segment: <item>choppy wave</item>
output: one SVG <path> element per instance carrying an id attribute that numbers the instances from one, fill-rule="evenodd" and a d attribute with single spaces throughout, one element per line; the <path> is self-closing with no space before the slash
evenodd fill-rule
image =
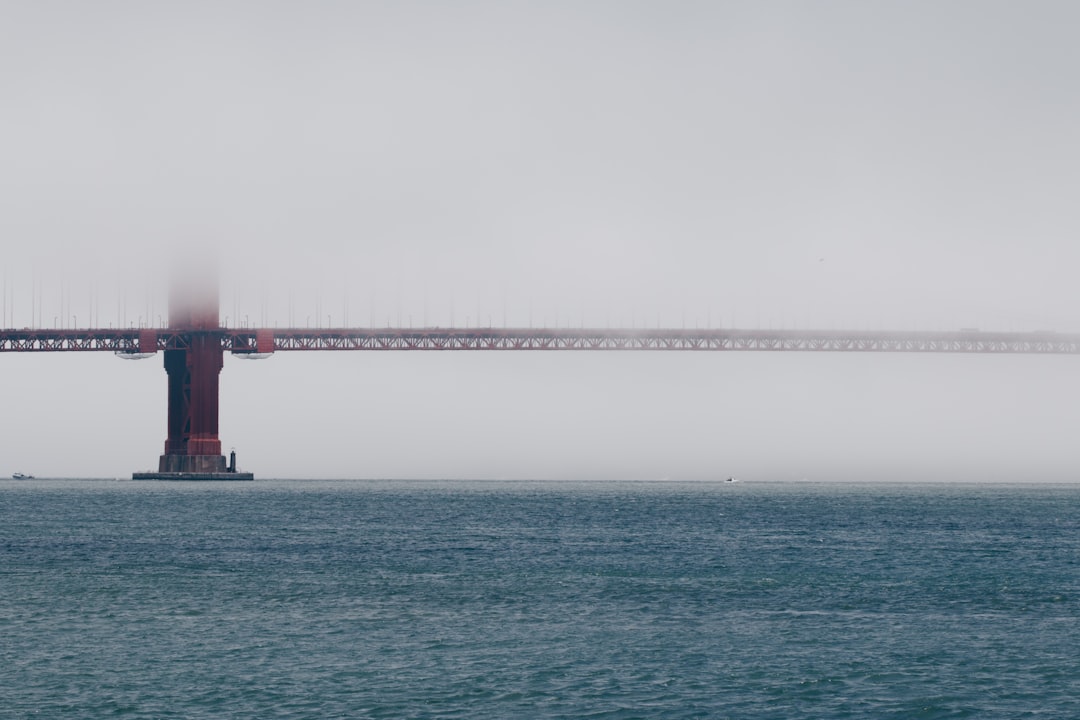
<path id="1" fill-rule="evenodd" d="M 8 483 L 0 485 L 0 717 L 223 718 L 632 718 L 1079 717 L 1080 700 L 1080 489 L 1062 486 L 861 486 L 641 483 L 509 483 L 281 482 L 197 486 L 124 483 Z"/>

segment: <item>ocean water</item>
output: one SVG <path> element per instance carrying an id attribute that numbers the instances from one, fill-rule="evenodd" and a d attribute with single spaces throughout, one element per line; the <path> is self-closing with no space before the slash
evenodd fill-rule
<path id="1" fill-rule="evenodd" d="M 0 481 L 0 718 L 1080 718 L 1080 487 L 1031 485 L 761 484 L 263 481 L 233 484 L 142 483 L 117 481 Z"/>

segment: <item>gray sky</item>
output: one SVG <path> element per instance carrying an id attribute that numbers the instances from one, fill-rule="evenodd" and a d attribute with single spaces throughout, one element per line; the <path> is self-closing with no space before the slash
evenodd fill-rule
<path id="1" fill-rule="evenodd" d="M 0 2 L 0 236 L 6 325 L 123 325 L 163 316 L 167 267 L 177 248 L 212 247 L 223 272 L 222 316 L 231 323 L 306 324 L 638 325 L 896 329 L 1080 330 L 1076 196 L 1080 186 L 1080 6 L 1072 2 L 232 2 Z M 1070 479 L 1080 462 L 1070 440 L 1080 423 L 1077 358 L 725 354 L 295 354 L 251 363 L 228 358 L 222 377 L 221 439 L 259 476 L 752 478 L 919 477 Z M 165 377 L 160 358 L 135 363 L 106 355 L 3 355 L 0 471 L 119 476 L 155 465 L 165 436 Z"/>

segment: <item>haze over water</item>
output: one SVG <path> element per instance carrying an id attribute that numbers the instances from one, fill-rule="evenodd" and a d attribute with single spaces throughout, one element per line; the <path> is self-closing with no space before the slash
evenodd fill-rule
<path id="1" fill-rule="evenodd" d="M 1080 495 L 1072 485 L 455 482 L 353 481 L 260 481 L 230 485 L 55 481 L 0 481 L 0 717 L 218 718 L 222 717 L 479 718 L 836 718 L 1075 717 L 1080 711 L 1080 573 Z"/>
<path id="2" fill-rule="evenodd" d="M 160 325 L 168 318 L 165 284 L 176 255 L 221 262 L 221 321 L 227 325 L 746 327 L 927 330 L 1077 331 L 1080 161 L 1080 6 L 1073 2 L 784 0 L 388 3 L 259 1 L 152 3 L 53 1 L 0 5 L 0 243 L 0 325 L 55 328 Z M 1017 477 L 1036 466 L 1040 477 L 1069 478 L 1076 465 L 1070 430 L 1080 424 L 1080 386 L 1074 358 L 678 356 L 372 354 L 304 352 L 248 364 L 229 357 L 222 375 L 221 438 L 258 477 L 682 478 L 859 478 L 897 467 L 899 476 Z M 165 380 L 160 357 L 137 364 L 77 353 L 3 357 L 0 472 L 117 477 L 155 466 L 165 434 Z"/>

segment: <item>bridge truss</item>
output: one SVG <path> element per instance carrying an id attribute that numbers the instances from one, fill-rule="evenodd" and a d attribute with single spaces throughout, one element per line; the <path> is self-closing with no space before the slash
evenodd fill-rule
<path id="1" fill-rule="evenodd" d="M 275 328 L 155 329 L 126 329 L 0 330 L 0 352 L 110 351 L 130 355 L 190 349 L 193 337 L 216 338 L 223 351 L 240 355 L 295 351 L 745 351 L 967 353 L 992 354 L 1080 354 L 1080 334 L 1045 332 L 990 332 L 968 331 L 936 332 L 808 330 L 686 329 L 631 329 L 433 328 L 407 329 L 395 328 L 279 329 Z"/>

